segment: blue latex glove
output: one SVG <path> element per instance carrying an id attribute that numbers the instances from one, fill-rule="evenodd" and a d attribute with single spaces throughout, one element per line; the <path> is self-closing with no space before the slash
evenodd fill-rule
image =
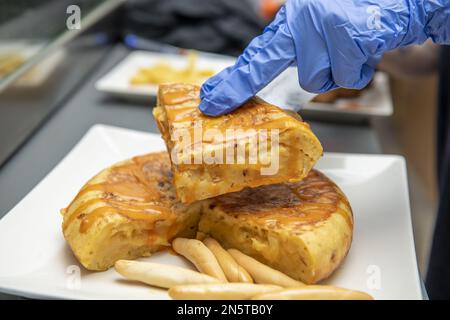
<path id="1" fill-rule="evenodd" d="M 437 43 L 450 44 L 450 0 L 289 0 L 280 10 L 271 24 L 265 28 L 263 34 L 254 39 L 239 58 L 234 66 L 229 67 L 210 79 L 202 86 L 200 110 L 206 114 L 215 116 L 230 112 L 239 106 L 263 88 L 291 64 L 297 64 L 299 82 L 302 88 L 310 92 L 321 93 L 339 87 L 359 89 L 365 87 L 373 76 L 375 67 L 384 52 L 403 46 L 423 43 L 428 37 Z"/>

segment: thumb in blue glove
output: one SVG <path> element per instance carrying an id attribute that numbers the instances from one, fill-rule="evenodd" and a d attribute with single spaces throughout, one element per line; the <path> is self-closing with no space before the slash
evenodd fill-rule
<path id="1" fill-rule="evenodd" d="M 274 21 L 264 30 L 263 34 L 253 40 L 233 66 L 229 67 L 210 79 L 202 86 L 200 110 L 208 115 L 215 116 L 231 112 L 257 93 L 289 66 L 293 64 L 297 64 L 300 87 L 310 92 L 321 93 L 340 87 L 360 89 L 366 86 L 373 76 L 375 67 L 384 52 L 406 45 L 423 43 L 428 37 L 439 43 L 450 43 L 450 24 L 448 20 L 450 9 L 450 0 L 346 0 L 334 1 L 312 0 L 289 0 L 278 13 Z"/>

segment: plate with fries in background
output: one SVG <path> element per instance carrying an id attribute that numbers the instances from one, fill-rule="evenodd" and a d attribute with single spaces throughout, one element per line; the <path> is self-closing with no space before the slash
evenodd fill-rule
<path id="1" fill-rule="evenodd" d="M 233 57 L 207 53 L 191 50 L 186 50 L 184 54 L 175 54 L 159 53 L 144 51 L 135 51 L 131 53 L 121 62 L 114 68 L 96 82 L 96 88 L 100 91 L 119 97 L 134 100 L 141 100 L 156 96 L 159 83 L 176 82 L 190 83 L 200 85 L 207 79 L 234 63 L 235 58 Z"/>

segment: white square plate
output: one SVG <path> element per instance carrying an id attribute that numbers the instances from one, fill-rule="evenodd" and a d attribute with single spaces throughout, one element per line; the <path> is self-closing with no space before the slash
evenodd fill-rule
<path id="1" fill-rule="evenodd" d="M 80 267 L 63 238 L 59 210 L 68 204 L 87 180 L 104 168 L 116 162 L 137 155 L 166 149 L 159 135 L 96 124 L 65 158 L 17 205 L 0 222 L 0 291 L 30 297 L 72 298 L 77 299 L 167 299 L 166 291 L 123 280 L 113 269 L 103 272 L 89 272 Z M 420 283 L 415 253 L 410 214 L 405 163 L 403 158 L 396 156 L 387 156 L 326 153 L 316 166 L 335 181 L 347 195 L 354 210 L 355 226 L 352 246 L 346 259 L 338 270 L 325 283 L 368 292 L 378 299 L 422 299 Z M 167 252 L 163 252 L 141 260 L 147 260 L 190 267 L 184 260 Z"/>
<path id="2" fill-rule="evenodd" d="M 134 85 L 130 83 L 130 79 L 137 73 L 140 68 L 148 67 L 156 63 L 163 61 L 168 63 L 175 68 L 184 68 L 188 62 L 187 55 L 166 54 L 143 51 L 133 51 L 123 60 L 109 72 L 97 81 L 95 85 L 98 90 L 106 93 L 124 98 L 133 99 L 147 99 L 157 95 L 158 85 Z M 234 64 L 235 58 L 227 56 L 198 52 L 196 67 L 202 69 L 210 69 L 217 73 L 230 65 Z"/>

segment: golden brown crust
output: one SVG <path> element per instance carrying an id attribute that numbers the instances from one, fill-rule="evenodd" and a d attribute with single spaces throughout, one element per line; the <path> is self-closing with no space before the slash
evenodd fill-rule
<path id="1" fill-rule="evenodd" d="M 191 213 L 190 209 L 176 200 L 175 192 L 171 182 L 172 177 L 167 153 L 161 152 L 132 158 L 104 170 L 89 181 L 80 191 L 68 207 L 62 210 L 64 216 L 63 225 L 63 232 L 72 249 L 80 261 L 87 269 L 100 270 L 108 268 L 118 259 L 127 259 L 149 254 L 162 246 L 168 246 L 171 239 L 183 232 L 195 234 L 196 225 L 198 218 L 198 208 Z M 113 253 L 109 252 L 115 244 L 117 247 Z"/>
<path id="2" fill-rule="evenodd" d="M 207 126 L 217 128 L 222 131 L 231 128 L 271 128 L 275 127 L 280 128 L 288 127 L 293 124 L 288 122 L 294 120 L 298 122 L 298 118 L 276 106 L 272 105 L 257 97 L 253 97 L 239 108 L 231 113 L 218 117 L 211 117 L 203 114 L 198 108 L 200 101 L 200 89 L 197 85 L 183 84 L 163 84 L 159 86 L 158 99 L 158 105 L 164 107 L 166 112 L 169 124 L 175 127 L 179 124 L 194 121 L 200 121 L 207 122 Z M 301 121 L 301 124 L 310 127 L 307 123 Z"/>
<path id="3" fill-rule="evenodd" d="M 345 257 L 351 242 L 353 221 L 349 204 L 345 196 L 334 183 L 318 171 L 313 170 L 303 181 L 265 186 L 224 195 L 215 198 L 186 205 L 177 200 L 171 181 L 170 165 L 167 153 L 162 152 L 137 157 L 124 161 L 102 171 L 85 185 L 67 208 L 62 210 L 64 218 L 63 225 L 64 236 L 81 264 L 91 270 L 105 270 L 121 259 L 132 259 L 149 254 L 169 245 L 174 237 L 194 237 L 198 227 L 198 236 L 210 235 L 227 248 L 236 248 L 270 266 L 306 283 L 314 283 L 325 278 L 335 270 Z"/>
<path id="4" fill-rule="evenodd" d="M 198 86 L 183 84 L 164 84 L 159 86 L 158 105 L 153 112 L 172 159 L 172 168 L 177 195 L 182 202 L 187 203 L 241 190 L 246 187 L 252 187 L 289 181 L 298 181 L 304 178 L 323 152 L 319 141 L 312 132 L 308 124 L 290 112 L 287 112 L 256 97 L 251 99 L 233 112 L 219 117 L 210 117 L 201 113 L 198 108 L 200 102 Z M 238 163 L 236 156 L 241 147 L 246 148 L 246 155 L 251 154 L 248 142 L 259 140 L 261 132 L 267 136 L 267 153 L 270 161 L 264 163 L 257 155 L 255 164 L 247 160 L 243 163 Z M 179 140 L 180 132 L 186 132 L 190 138 L 196 137 L 196 133 L 204 134 L 208 129 L 217 133 L 212 137 L 202 136 L 198 139 L 193 139 L 188 142 Z M 277 167 L 273 174 L 262 173 L 262 168 L 270 167 L 275 162 Z M 205 154 L 214 154 L 216 162 L 207 164 L 204 160 Z M 275 131 L 278 137 L 278 150 L 271 149 Z M 232 138 L 226 133 L 230 130 L 241 131 Z M 231 150 L 233 162 L 228 162 L 227 153 Z M 187 152 L 174 160 L 179 151 Z M 261 155 L 259 142 L 255 154 Z M 192 159 L 200 159 L 200 163 L 196 162 Z M 202 131 L 195 129 L 201 127 Z"/>
<path id="5" fill-rule="evenodd" d="M 312 170 L 306 178 L 299 182 L 264 186 L 224 195 L 209 200 L 209 204 L 200 220 L 198 237 L 210 236 L 216 239 L 226 248 L 236 248 L 270 266 L 306 283 L 315 283 L 329 276 L 340 264 L 345 257 L 351 245 L 353 222 L 352 211 L 347 199 L 340 189 L 329 179 L 317 170 Z"/>
<path id="6" fill-rule="evenodd" d="M 158 214 L 166 214 L 174 202 L 170 197 L 174 198 L 173 190 L 171 188 L 171 172 L 168 163 L 168 159 L 166 153 L 161 153 L 132 158 L 130 160 L 114 166 L 104 174 L 102 179 L 98 182 L 86 184 L 80 191 L 72 202 L 68 207 L 63 226 L 64 230 L 75 218 L 81 221 L 80 228 L 80 232 L 86 232 L 93 222 L 102 215 L 106 215 L 110 212 L 116 212 L 129 218 L 136 219 L 156 219 Z M 72 204 L 85 195 L 97 191 L 98 196 L 73 209 Z M 104 204 L 88 214 L 86 209 L 95 205 L 97 203 Z M 139 211 L 133 210 L 137 207 L 141 207 Z M 140 213 L 146 213 L 140 217 Z"/>
<path id="7" fill-rule="evenodd" d="M 311 170 L 307 177 L 303 180 L 299 182 L 278 184 L 245 189 L 239 192 L 222 195 L 212 200 L 211 205 L 218 207 L 222 211 L 235 217 L 242 220 L 251 220 L 258 224 L 271 228 L 275 227 L 274 221 L 280 226 L 293 230 L 305 225 L 312 225 L 325 220 L 329 218 L 331 214 L 338 212 L 339 203 L 343 202 L 348 206 L 348 201 L 335 184 L 319 171 L 315 170 Z M 344 216 L 348 223 L 352 226 L 352 215 L 346 212 Z"/>

